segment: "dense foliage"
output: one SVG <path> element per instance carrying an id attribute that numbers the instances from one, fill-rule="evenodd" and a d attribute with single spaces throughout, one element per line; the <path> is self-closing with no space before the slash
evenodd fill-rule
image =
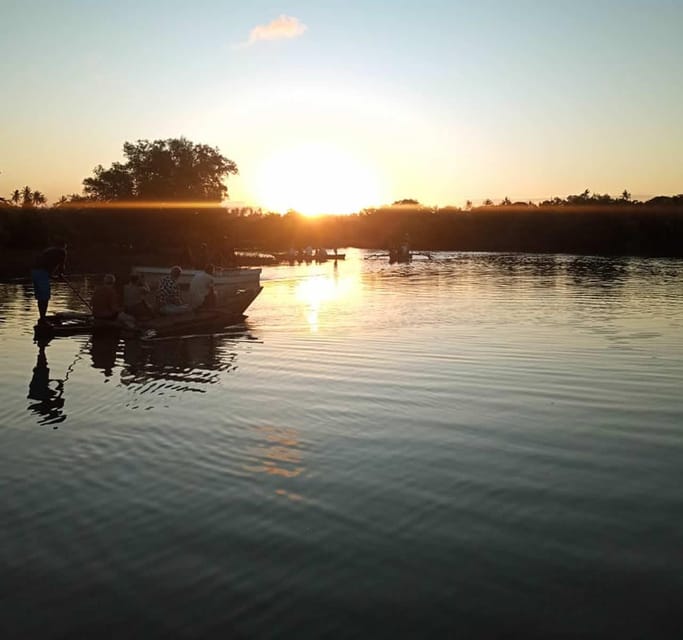
<path id="1" fill-rule="evenodd" d="M 184 138 L 152 141 L 139 140 L 135 143 L 126 142 L 123 147 L 125 162 L 114 162 L 108 170 L 99 164 L 93 171 L 94 175 L 83 180 L 84 193 L 87 198 L 102 201 L 171 201 L 220 202 L 229 194 L 223 180 L 229 175 L 238 173 L 237 164 L 220 154 L 219 150 L 203 144 L 196 144 Z"/>
<path id="2" fill-rule="evenodd" d="M 463 209 L 452 207 L 432 208 L 410 203 L 365 210 L 355 215 L 308 218 L 293 211 L 283 215 L 251 210 L 230 210 L 220 207 L 196 209 L 192 207 L 142 209 L 131 207 L 120 209 L 94 208 L 86 201 L 68 206 L 42 207 L 0 206 L 0 245 L 8 249 L 38 249 L 55 237 L 66 237 L 71 248 L 70 254 L 85 260 L 82 268 L 97 271 L 105 259 L 115 261 L 119 255 L 145 254 L 147 261 L 157 255 L 162 263 L 190 248 L 194 252 L 204 242 L 214 256 L 228 243 L 238 249 L 258 249 L 266 251 L 283 251 L 292 246 L 359 247 L 384 250 L 408 234 L 413 249 L 591 254 L 602 255 L 683 256 L 683 195 L 671 197 L 660 196 L 645 202 L 634 202 L 623 195 L 619 198 L 580 196 L 546 201 L 538 206 L 525 203 L 507 203 Z M 23 273 L 23 269 L 11 268 L 6 260 L 0 273 L 15 275 Z M 93 264 L 83 257 L 90 252 Z"/>

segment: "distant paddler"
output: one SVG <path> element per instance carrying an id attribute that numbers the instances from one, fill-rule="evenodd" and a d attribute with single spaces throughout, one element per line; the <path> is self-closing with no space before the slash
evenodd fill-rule
<path id="1" fill-rule="evenodd" d="M 50 325 L 46 318 L 49 301 L 51 297 L 51 288 L 50 279 L 55 277 L 62 278 L 64 273 L 67 254 L 66 250 L 67 246 L 66 242 L 62 240 L 43 251 L 36 257 L 31 273 L 35 299 L 36 299 L 39 313 L 39 324 L 44 325 Z"/>

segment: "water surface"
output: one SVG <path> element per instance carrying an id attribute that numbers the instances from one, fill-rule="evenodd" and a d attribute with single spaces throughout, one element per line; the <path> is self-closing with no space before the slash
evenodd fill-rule
<path id="1" fill-rule="evenodd" d="M 350 249 L 345 262 L 264 268 L 264 290 L 243 324 L 214 335 L 147 341 L 85 336 L 54 339 L 44 347 L 33 342 L 34 301 L 26 284 L 0 284 L 0 486 L 0 630 L 2 637 L 454 637 L 680 637 L 683 584 L 683 393 L 683 261 L 552 256 L 451 253 L 398 266 Z M 75 294 L 58 284 L 51 308 L 79 308 Z M 94 283 L 87 277 L 75 282 L 86 296 Z"/>

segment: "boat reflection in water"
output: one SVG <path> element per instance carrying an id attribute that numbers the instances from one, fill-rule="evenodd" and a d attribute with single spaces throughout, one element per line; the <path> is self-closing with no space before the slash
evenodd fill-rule
<path id="1" fill-rule="evenodd" d="M 94 334 L 88 342 L 93 368 L 101 370 L 107 379 L 119 368 L 121 385 L 147 393 L 162 389 L 166 394 L 171 390 L 180 391 L 206 392 L 205 386 L 217 383 L 224 374 L 236 368 L 237 350 L 229 347 L 237 341 L 250 341 L 255 339 L 244 325 L 238 325 L 220 334 L 208 334 L 146 340 L 121 338 L 118 334 Z"/>
<path id="2" fill-rule="evenodd" d="M 49 341 L 39 341 L 37 359 L 29 385 L 28 399 L 36 402 L 29 405 L 28 410 L 38 415 L 38 424 L 51 425 L 56 429 L 58 424 L 63 422 L 67 416 L 64 412 L 65 400 L 63 396 L 64 392 L 65 379 L 51 379 L 45 350 Z"/>

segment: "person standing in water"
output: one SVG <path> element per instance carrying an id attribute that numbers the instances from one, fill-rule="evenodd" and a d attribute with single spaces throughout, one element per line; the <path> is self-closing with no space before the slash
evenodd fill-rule
<path id="1" fill-rule="evenodd" d="M 63 278 L 67 254 L 66 251 L 67 245 L 65 241 L 59 241 L 36 256 L 35 262 L 31 272 L 31 276 L 39 313 L 39 324 L 49 324 L 46 318 L 49 301 L 51 297 L 51 291 L 50 278 L 55 277 Z"/>

